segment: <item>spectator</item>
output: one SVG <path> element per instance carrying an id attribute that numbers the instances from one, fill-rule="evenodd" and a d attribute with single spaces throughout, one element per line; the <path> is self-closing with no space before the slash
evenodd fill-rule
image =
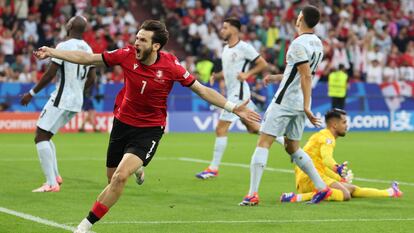
<path id="1" fill-rule="evenodd" d="M 197 21 L 190 24 L 188 32 L 190 36 L 190 40 L 191 46 L 192 55 L 198 55 L 199 50 L 201 43 L 201 41 L 203 37 L 207 37 L 208 33 L 208 29 L 206 25 L 206 24 L 203 23 L 203 17 L 197 17 L 196 20 Z"/>
<path id="2" fill-rule="evenodd" d="M 384 66 L 386 63 L 386 57 L 384 52 L 380 51 L 380 46 L 376 44 L 375 46 L 374 44 L 374 49 L 369 51 L 368 50 L 367 57 L 367 63 L 371 63 L 375 60 L 379 62 L 380 66 Z"/>
<path id="3" fill-rule="evenodd" d="M 113 67 L 113 71 L 111 75 L 110 74 L 110 78 L 109 82 L 112 83 L 123 83 L 124 81 L 124 76 L 122 68 L 118 65 Z"/>
<path id="4" fill-rule="evenodd" d="M 203 55 L 202 55 L 200 60 L 196 63 L 196 71 L 198 78 L 198 80 L 204 84 L 207 84 L 209 81 L 213 70 L 214 64 L 208 58 L 208 51 L 204 50 Z"/>
<path id="5" fill-rule="evenodd" d="M 398 48 L 401 53 L 404 53 L 408 44 L 409 40 L 407 33 L 407 29 L 406 27 L 402 27 L 399 32 L 397 37 L 393 40 L 394 43 Z"/>
<path id="6" fill-rule="evenodd" d="M 255 84 L 251 89 L 251 98 L 252 100 L 258 108 L 259 111 L 262 112 L 266 109 L 267 93 L 267 89 L 264 87 L 263 82 L 261 79 L 255 79 Z"/>
<path id="7" fill-rule="evenodd" d="M 381 84 L 383 79 L 382 77 L 383 75 L 383 68 L 380 63 L 380 61 L 376 58 L 375 57 L 367 67 L 366 82 L 369 83 Z"/>
<path id="8" fill-rule="evenodd" d="M 394 60 L 390 60 L 388 66 L 385 67 L 383 73 L 383 82 L 391 82 L 398 81 L 400 76 L 400 71 L 397 66 L 396 62 Z"/>
<path id="9" fill-rule="evenodd" d="M 28 83 L 33 82 L 35 81 L 33 77 L 32 78 L 32 73 L 30 72 L 30 68 L 29 66 L 25 66 L 22 72 L 19 73 L 16 81 L 22 83 Z"/>
<path id="10" fill-rule="evenodd" d="M 30 14 L 29 15 L 27 19 L 24 23 L 24 34 L 23 36 L 26 41 L 31 37 L 34 41 L 36 44 L 37 40 L 38 42 L 39 36 L 37 29 L 36 15 Z"/>
<path id="11" fill-rule="evenodd" d="M 403 81 L 414 81 L 414 68 L 407 63 L 409 62 L 404 61 L 402 65 L 399 69 L 400 73 L 400 80 Z"/>
<path id="12" fill-rule="evenodd" d="M 345 67 L 343 64 L 339 64 L 338 69 L 329 74 L 328 81 L 328 96 L 331 97 L 332 103 L 332 109 L 337 108 L 341 109 L 345 109 L 345 104 L 347 89 L 348 76 L 346 72 Z"/>
<path id="13" fill-rule="evenodd" d="M 194 57 L 192 56 L 186 56 L 184 61 L 181 62 L 181 64 L 189 73 L 194 74 L 196 72 L 196 68 L 194 60 Z"/>
<path id="14" fill-rule="evenodd" d="M 338 43 L 334 45 L 333 53 L 332 58 L 332 67 L 335 69 L 339 69 L 340 64 L 342 64 L 344 66 L 345 70 L 348 70 L 350 67 L 350 65 L 347 52 L 345 48 L 345 46 L 343 42 L 338 42 Z"/>
<path id="15" fill-rule="evenodd" d="M 215 58 L 221 56 L 221 54 L 223 47 L 222 43 L 218 36 L 215 28 L 213 24 L 208 24 L 208 29 L 207 33 L 202 39 L 202 44 L 208 48 L 209 50 L 213 52 Z"/>
<path id="16" fill-rule="evenodd" d="M 14 40 L 12 36 L 11 31 L 8 29 L 6 29 L 3 34 L 3 37 L 0 37 L 1 52 L 4 56 L 5 54 L 5 61 L 10 64 L 12 64 L 14 61 Z"/>

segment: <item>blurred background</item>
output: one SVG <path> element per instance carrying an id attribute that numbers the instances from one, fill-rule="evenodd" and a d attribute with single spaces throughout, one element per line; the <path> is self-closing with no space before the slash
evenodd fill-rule
<path id="1" fill-rule="evenodd" d="M 285 55 L 290 43 L 297 35 L 294 24 L 302 6 L 309 3 L 318 6 L 323 16 L 314 31 L 324 43 L 325 57 L 314 76 L 312 110 L 321 116 L 332 107 L 332 98 L 344 99 L 343 108 L 349 112 L 351 130 L 414 131 L 414 0 L 327 0 L 323 1 L 279 0 L 89 0 L 0 0 L 0 132 L 33 132 L 40 111 L 55 88 L 53 83 L 36 95 L 28 107 L 19 105 L 20 95 L 31 89 L 40 80 L 49 60 L 36 60 L 31 53 L 42 45 L 55 46 L 66 38 L 65 22 L 74 15 L 83 15 L 90 21 L 83 38 L 92 48 L 95 53 L 121 48 L 134 42 L 137 29 L 145 19 L 157 19 L 165 22 L 171 35 L 166 50 L 176 55 L 187 70 L 197 77 L 199 81 L 208 86 L 211 73 L 221 71 L 221 54 L 224 44 L 219 33 L 223 19 L 232 16 L 239 18 L 242 24 L 241 38 L 254 46 L 269 64 L 269 69 L 262 74 L 248 79 L 252 92 L 252 99 L 261 111 L 265 110 L 277 89 L 278 84 L 264 86 L 262 80 L 265 75 L 283 73 L 285 65 Z M 174 86 L 168 101 L 168 130 L 174 132 L 213 132 L 219 111 L 179 84 Z M 90 95 L 96 112 L 94 125 L 86 124 L 85 131 L 107 131 L 111 128 L 113 103 L 116 95 L 123 85 L 123 75 L 121 67 L 99 67 L 98 78 Z M 62 131 L 77 132 L 82 125 L 84 113 L 79 113 Z M 340 76 L 346 83 L 340 90 L 336 90 L 331 80 Z M 225 96 L 224 82 L 220 80 L 213 87 Z M 232 131 L 244 131 L 242 124 L 236 122 Z M 314 130 L 309 123 L 306 130 Z M 335 96 L 339 92 L 343 94 Z"/>

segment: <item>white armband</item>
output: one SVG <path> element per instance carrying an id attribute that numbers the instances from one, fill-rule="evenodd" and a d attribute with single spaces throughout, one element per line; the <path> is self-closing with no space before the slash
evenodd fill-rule
<path id="1" fill-rule="evenodd" d="M 228 101 L 227 101 L 224 106 L 224 109 L 229 112 L 233 112 L 233 111 L 236 106 L 236 104 L 232 102 Z"/>
<path id="2" fill-rule="evenodd" d="M 33 98 L 36 94 L 33 89 L 30 89 L 29 93 Z"/>

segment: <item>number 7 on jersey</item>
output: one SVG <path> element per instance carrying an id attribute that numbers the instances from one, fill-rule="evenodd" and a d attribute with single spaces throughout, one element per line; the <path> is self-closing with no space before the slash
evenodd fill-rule
<path id="1" fill-rule="evenodd" d="M 144 81 L 143 79 L 142 84 L 143 84 L 141 90 L 140 94 L 143 94 L 144 92 L 145 86 L 146 88 L 147 81 Z"/>

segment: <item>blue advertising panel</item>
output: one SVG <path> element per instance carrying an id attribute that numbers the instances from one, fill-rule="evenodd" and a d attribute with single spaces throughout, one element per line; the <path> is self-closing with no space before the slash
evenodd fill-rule
<path id="1" fill-rule="evenodd" d="M 414 131 L 414 112 L 402 111 L 393 113 L 385 112 L 359 113 L 357 112 L 348 112 L 348 123 L 350 131 Z M 213 132 L 219 119 L 219 112 L 170 112 L 168 116 L 168 130 L 171 132 Z M 231 125 L 230 130 L 232 132 L 245 132 L 247 128 L 239 121 L 237 121 Z M 312 125 L 308 120 L 306 123 L 305 131 L 314 131 L 319 130 Z M 324 118 L 321 113 L 318 112 L 314 114 L 319 117 Z"/>

